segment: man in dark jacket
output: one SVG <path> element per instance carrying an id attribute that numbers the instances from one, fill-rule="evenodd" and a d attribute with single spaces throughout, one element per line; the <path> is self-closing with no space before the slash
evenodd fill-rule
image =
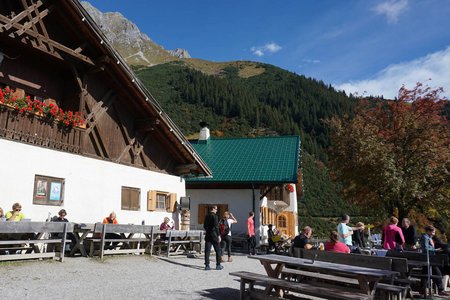
<path id="1" fill-rule="evenodd" d="M 216 252 L 216 270 L 220 270 L 224 267 L 220 264 L 221 260 L 220 235 L 219 229 L 219 225 L 217 213 L 217 205 L 212 205 L 209 212 L 205 217 L 204 224 L 204 228 L 206 232 L 205 237 L 205 270 L 210 270 L 209 258 L 211 250 L 211 246 L 214 247 L 214 251 Z"/>

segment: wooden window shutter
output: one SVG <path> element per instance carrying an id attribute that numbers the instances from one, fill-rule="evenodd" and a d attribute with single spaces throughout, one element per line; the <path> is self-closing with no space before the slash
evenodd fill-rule
<path id="1" fill-rule="evenodd" d="M 204 204 L 199 204 L 198 213 L 198 224 L 203 224 L 204 222 L 205 217 L 208 212 L 209 206 L 210 205 Z"/>
<path id="2" fill-rule="evenodd" d="M 174 212 L 176 211 L 176 207 L 177 195 L 176 193 L 170 193 L 169 198 L 169 202 L 168 209 L 166 209 L 170 212 Z"/>
<path id="3" fill-rule="evenodd" d="M 150 211 L 155 211 L 156 209 L 156 191 L 150 190 L 147 193 L 147 210 Z"/>

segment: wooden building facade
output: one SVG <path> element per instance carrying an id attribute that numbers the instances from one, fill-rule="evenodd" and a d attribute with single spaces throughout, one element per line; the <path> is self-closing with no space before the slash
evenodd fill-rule
<path id="1" fill-rule="evenodd" d="M 97 221 L 111 210 L 116 210 L 119 221 L 134 222 L 145 220 L 152 222 L 151 212 L 156 211 L 162 214 L 155 214 L 158 221 L 168 212 L 173 213 L 174 202 L 185 193 L 183 175 L 190 174 L 211 175 L 211 171 L 156 101 L 140 82 L 77 0 L 5 0 L 0 2 L 0 84 L 4 98 L 0 103 L 0 150 L 1 176 L 8 179 L 0 181 L 0 206 L 9 211 L 11 203 L 21 202 L 26 215 L 35 218 L 42 218 L 47 212 L 54 213 L 53 206 L 64 206 L 74 218 L 85 217 L 87 221 Z M 29 103 L 38 102 L 47 107 L 47 113 L 18 105 L 18 100 Z M 76 113 L 85 121 L 77 126 L 67 126 L 63 119 Z M 56 117 L 48 115 L 48 108 L 50 104 L 58 110 Z M 53 187 L 60 188 L 60 194 L 50 199 Z M 45 195 L 39 195 L 38 191 L 45 184 Z"/>

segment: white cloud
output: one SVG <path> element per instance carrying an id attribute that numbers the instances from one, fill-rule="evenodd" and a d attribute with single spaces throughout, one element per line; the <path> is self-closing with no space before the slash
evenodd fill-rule
<path id="1" fill-rule="evenodd" d="M 391 99 L 398 96 L 398 91 L 403 84 L 408 88 L 413 88 L 417 82 L 427 83 L 432 87 L 443 87 L 445 92 L 441 95 L 450 98 L 450 45 L 445 49 L 408 62 L 391 65 L 379 72 L 371 79 L 357 81 L 333 85 L 340 90 L 345 90 L 347 94 L 352 93 L 352 94 L 380 96 Z M 431 82 L 427 82 L 430 78 Z"/>
<path id="2" fill-rule="evenodd" d="M 388 22 L 392 24 L 397 22 L 400 14 L 406 11 L 408 7 L 408 0 L 387 0 L 375 6 L 373 9 L 377 14 L 383 15 L 387 18 Z"/>
<path id="3" fill-rule="evenodd" d="M 252 53 L 260 57 L 265 55 L 266 54 L 270 53 L 271 54 L 279 51 L 283 48 L 277 44 L 273 42 L 270 43 L 265 44 L 267 45 L 261 46 L 255 46 L 251 48 Z"/>
<path id="4" fill-rule="evenodd" d="M 311 64 L 317 64 L 321 62 L 320 60 L 316 59 L 303 59 L 303 62 Z"/>

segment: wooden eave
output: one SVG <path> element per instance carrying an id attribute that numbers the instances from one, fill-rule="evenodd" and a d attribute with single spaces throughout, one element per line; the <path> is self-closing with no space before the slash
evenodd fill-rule
<path id="1" fill-rule="evenodd" d="M 184 164 L 194 163 L 198 166 L 194 173 L 203 174 L 210 177 L 213 174 L 207 165 L 196 152 L 179 129 L 169 117 L 162 109 L 160 105 L 135 75 L 121 56 L 112 46 L 101 30 L 89 15 L 78 0 L 69 0 L 67 1 L 58 1 L 58 5 L 66 12 L 81 31 L 86 39 L 90 42 L 90 46 L 95 48 L 100 53 L 99 57 L 105 57 L 101 62 L 110 72 L 118 77 L 116 81 L 122 84 L 130 94 L 130 99 L 133 99 L 134 103 L 139 110 L 143 111 L 145 116 L 150 116 L 159 120 L 158 135 L 160 136 L 163 143 L 170 151 L 175 156 Z"/>

